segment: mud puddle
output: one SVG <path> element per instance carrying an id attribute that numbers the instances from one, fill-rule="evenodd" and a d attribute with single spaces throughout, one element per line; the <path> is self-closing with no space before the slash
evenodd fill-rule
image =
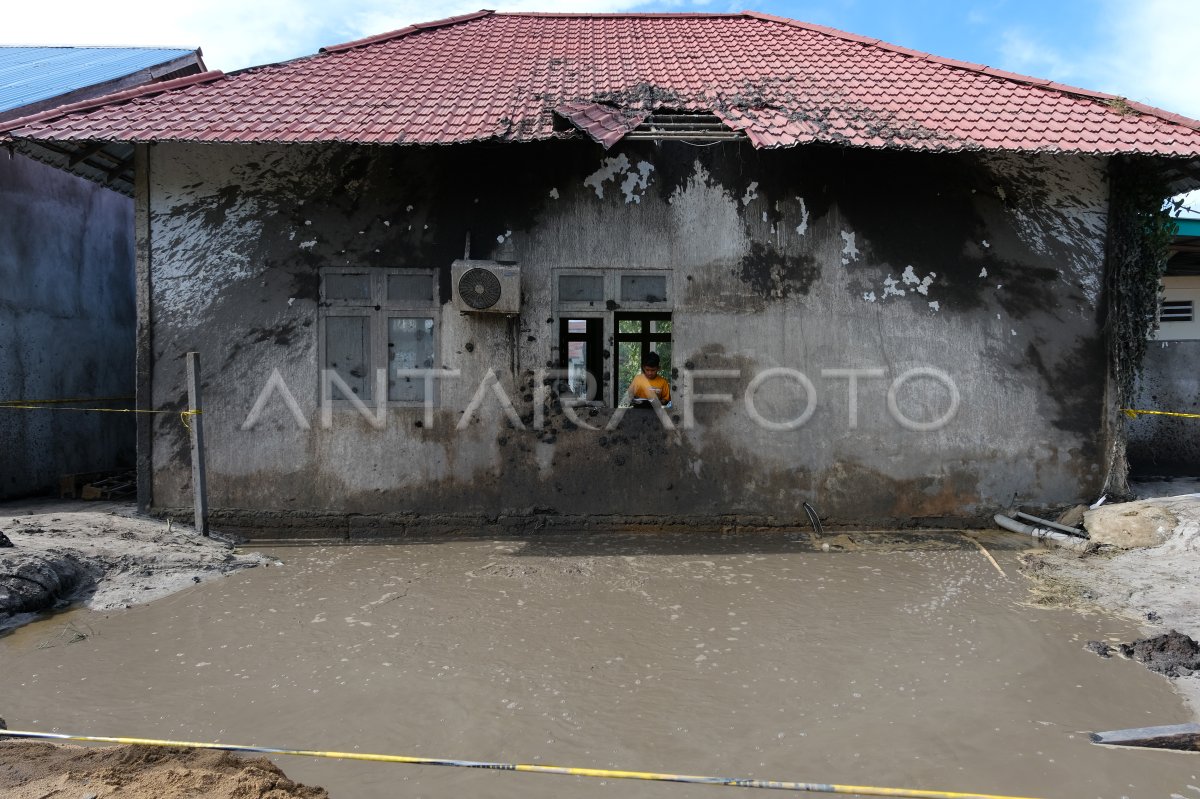
<path id="1" fill-rule="evenodd" d="M 1087 640 L 1132 641 L 1139 631 L 1123 619 L 1028 607 L 1014 551 L 992 548 L 1008 580 L 964 537 L 949 534 L 924 538 L 840 536 L 824 552 L 805 536 L 631 536 L 445 541 L 357 547 L 287 547 L 268 551 L 286 565 L 241 573 L 129 611 L 65 613 L 0 638 L 0 661 L 5 679 L 0 708 L 12 728 L 336 750 L 1053 797 L 1200 796 L 1200 758 L 1182 753 L 1105 749 L 1088 743 L 1087 731 L 1189 722 L 1189 714 L 1166 680 L 1131 661 L 1099 659 L 1085 649 Z M 276 758 L 291 779 L 327 788 L 334 799 L 413 797 L 700 797 L 730 789 L 396 765 Z M 87 636 L 60 634 L 67 624 Z"/>

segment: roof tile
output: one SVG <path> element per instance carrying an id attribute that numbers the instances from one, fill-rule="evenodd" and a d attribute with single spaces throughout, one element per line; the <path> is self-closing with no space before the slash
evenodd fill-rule
<path id="1" fill-rule="evenodd" d="M 449 143 L 488 139 L 532 140 L 558 137 L 556 115 L 608 147 L 658 108 L 713 111 L 758 147 L 779 147 L 821 141 L 853 146 L 942 151 L 985 147 L 1028 151 L 1200 155 L 1200 122 L 1098 93 L 934 56 L 828 28 L 762 14 L 552 14 L 479 12 L 334 46 L 308 58 L 221 75 L 152 92 L 122 95 L 17 121 L 13 135 L 37 139 L 173 140 L 262 142 L 301 141 L 359 141 Z"/>

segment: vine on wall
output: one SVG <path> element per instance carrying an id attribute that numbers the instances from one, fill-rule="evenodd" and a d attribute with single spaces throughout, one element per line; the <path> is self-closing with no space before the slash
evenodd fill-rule
<path id="1" fill-rule="evenodd" d="M 1107 305 L 1105 324 L 1116 407 L 1110 409 L 1117 417 L 1110 443 L 1110 464 L 1107 489 L 1124 494 L 1127 470 L 1125 455 L 1125 424 L 1117 409 L 1132 407 L 1149 337 L 1155 329 L 1161 279 L 1165 271 L 1171 242 L 1178 229 L 1167 200 L 1170 192 L 1162 164 L 1148 159 L 1115 157 L 1110 166 L 1110 201 L 1106 287 Z"/>

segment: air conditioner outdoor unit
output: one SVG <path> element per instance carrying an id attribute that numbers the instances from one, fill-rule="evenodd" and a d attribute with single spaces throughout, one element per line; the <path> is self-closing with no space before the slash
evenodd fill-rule
<path id="1" fill-rule="evenodd" d="M 502 264 L 495 261 L 459 259 L 452 263 L 452 279 L 455 305 L 460 311 L 476 313 L 518 314 L 520 310 L 521 287 L 519 266 L 509 264 Z"/>

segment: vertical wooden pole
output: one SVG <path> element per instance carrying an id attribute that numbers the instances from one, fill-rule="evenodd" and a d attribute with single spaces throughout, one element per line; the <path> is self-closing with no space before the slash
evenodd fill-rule
<path id="1" fill-rule="evenodd" d="M 152 285 L 152 246 L 149 195 L 150 158 L 148 145 L 139 144 L 135 146 L 135 244 L 137 313 L 135 370 L 136 374 L 136 408 L 145 411 L 153 408 Z M 139 413 L 136 422 L 137 501 L 139 510 L 145 514 L 153 504 L 153 451 L 154 414 Z"/>
<path id="2" fill-rule="evenodd" d="M 206 476 L 204 457 L 203 416 L 202 412 L 187 415 L 190 428 L 193 494 L 194 498 L 194 526 L 196 531 L 204 536 L 209 536 Z M 188 394 L 188 411 L 201 411 L 200 361 L 198 352 L 187 352 L 186 359 Z"/>

